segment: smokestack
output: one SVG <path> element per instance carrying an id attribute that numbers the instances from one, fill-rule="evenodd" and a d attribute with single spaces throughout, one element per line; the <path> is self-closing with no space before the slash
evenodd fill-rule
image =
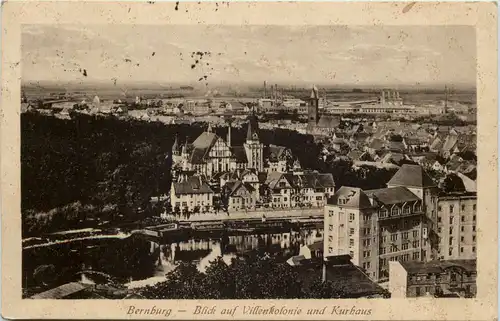
<path id="1" fill-rule="evenodd" d="M 264 82 L 264 99 L 268 98 L 267 97 L 267 85 L 265 80 Z"/>

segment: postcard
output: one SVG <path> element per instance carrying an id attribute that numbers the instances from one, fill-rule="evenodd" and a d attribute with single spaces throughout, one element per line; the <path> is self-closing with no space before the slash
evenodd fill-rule
<path id="1" fill-rule="evenodd" d="M 1 129 L 2 289 L 2 317 L 9 319 L 106 319 L 385 320 L 491 320 L 497 318 L 497 228 L 498 224 L 497 137 L 497 8 L 494 3 L 478 2 L 154 2 L 15 1 L 3 3 Z"/>

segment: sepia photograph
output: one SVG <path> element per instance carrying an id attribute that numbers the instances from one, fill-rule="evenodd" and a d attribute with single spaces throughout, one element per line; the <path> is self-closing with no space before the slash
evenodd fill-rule
<path id="1" fill-rule="evenodd" d="M 24 25 L 22 30 L 21 177 L 23 252 L 23 297 L 35 299 L 101 298 L 192 299 L 232 299 L 418 297 L 474 297 L 476 290 L 476 65 L 474 28 L 466 26 L 355 27 L 351 26 L 126 26 Z"/>
<path id="2" fill-rule="evenodd" d="M 421 3 L 379 6 L 381 14 L 407 14 L 394 24 L 377 20 L 376 5 L 352 4 L 352 8 L 371 7 L 361 19 L 327 20 L 326 8 L 348 10 L 350 4 L 261 4 L 151 2 L 139 4 L 94 4 L 44 4 L 32 20 L 23 15 L 15 27 L 19 34 L 1 63 L 9 68 L 2 80 L 5 95 L 1 116 L 17 118 L 9 124 L 2 120 L 2 152 L 2 174 L 3 202 L 15 203 L 2 218 L 2 266 L 17 274 L 2 276 L 16 300 L 6 307 L 11 312 L 25 303 L 33 317 L 66 316 L 69 309 L 86 318 L 110 316 L 121 318 L 282 318 L 397 317 L 397 306 L 429 307 L 424 317 L 434 317 L 444 307 L 470 318 L 487 293 L 496 296 L 487 275 L 496 270 L 497 233 L 496 94 L 491 87 L 496 66 L 484 64 L 485 33 L 462 16 L 471 11 L 457 5 L 450 19 L 421 20 L 431 8 Z M 52 20 L 71 10 L 71 15 L 57 22 Z M 41 315 L 45 301 L 51 312 Z M 56 13 L 47 13 L 49 7 L 60 8 Z M 213 16 L 227 18 L 218 24 Z M 82 308 L 95 303 L 96 310 Z"/>

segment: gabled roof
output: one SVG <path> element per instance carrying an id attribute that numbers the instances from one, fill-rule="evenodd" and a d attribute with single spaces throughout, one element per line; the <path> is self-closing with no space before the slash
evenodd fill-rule
<path id="1" fill-rule="evenodd" d="M 230 188 L 230 194 L 231 196 L 237 192 L 238 190 L 242 188 L 246 190 L 250 193 L 256 190 L 248 183 L 245 183 L 241 181 L 237 181 L 233 182 L 229 182 L 225 185 Z"/>
<path id="2" fill-rule="evenodd" d="M 216 134 L 212 132 L 203 132 L 192 144 L 193 147 L 197 149 L 206 149 L 212 147 L 215 143 L 217 139 L 218 138 Z"/>
<path id="3" fill-rule="evenodd" d="M 237 163 L 248 163 L 247 156 L 245 150 L 243 146 L 231 146 L 230 149 L 232 154 L 236 160 Z"/>
<path id="4" fill-rule="evenodd" d="M 373 207 L 368 196 L 366 195 L 364 191 L 359 188 L 343 186 L 328 200 L 328 204 L 346 207 L 350 207 L 360 209 L 369 208 Z M 345 202 L 341 201 L 338 200 L 345 200 Z"/>
<path id="5" fill-rule="evenodd" d="M 269 147 L 264 149 L 264 156 L 269 159 L 270 162 L 276 162 L 280 160 L 282 156 L 284 156 L 287 150 L 287 148 L 283 146 L 269 145 Z"/>
<path id="6" fill-rule="evenodd" d="M 374 197 L 376 201 L 386 205 L 396 204 L 400 203 L 416 201 L 420 200 L 420 198 L 414 194 L 405 187 L 393 187 L 391 188 L 385 188 L 365 191 L 366 195 L 370 197 Z"/>
<path id="7" fill-rule="evenodd" d="M 418 187 L 435 187 L 436 185 L 434 182 L 423 169 L 420 165 L 416 165 L 404 164 L 395 174 L 387 184 L 387 186 L 395 186 Z"/>
<path id="8" fill-rule="evenodd" d="M 191 176 L 180 182 L 173 183 L 174 191 L 176 195 L 191 194 L 210 194 L 214 192 L 210 187 L 205 180 L 198 176 Z"/>

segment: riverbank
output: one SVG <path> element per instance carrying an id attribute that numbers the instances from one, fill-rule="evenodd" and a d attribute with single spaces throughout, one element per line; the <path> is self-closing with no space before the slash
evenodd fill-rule
<path id="1" fill-rule="evenodd" d="M 224 213 L 226 212 L 212 213 L 191 214 L 189 217 L 180 217 L 172 215 L 164 215 L 163 217 L 168 220 L 175 221 L 179 223 L 209 222 L 218 221 L 223 222 L 237 220 L 262 220 L 262 218 L 276 220 L 285 220 L 307 218 L 322 218 L 324 214 L 323 208 L 313 208 L 309 209 L 270 210 L 254 211 L 243 211 Z"/>

